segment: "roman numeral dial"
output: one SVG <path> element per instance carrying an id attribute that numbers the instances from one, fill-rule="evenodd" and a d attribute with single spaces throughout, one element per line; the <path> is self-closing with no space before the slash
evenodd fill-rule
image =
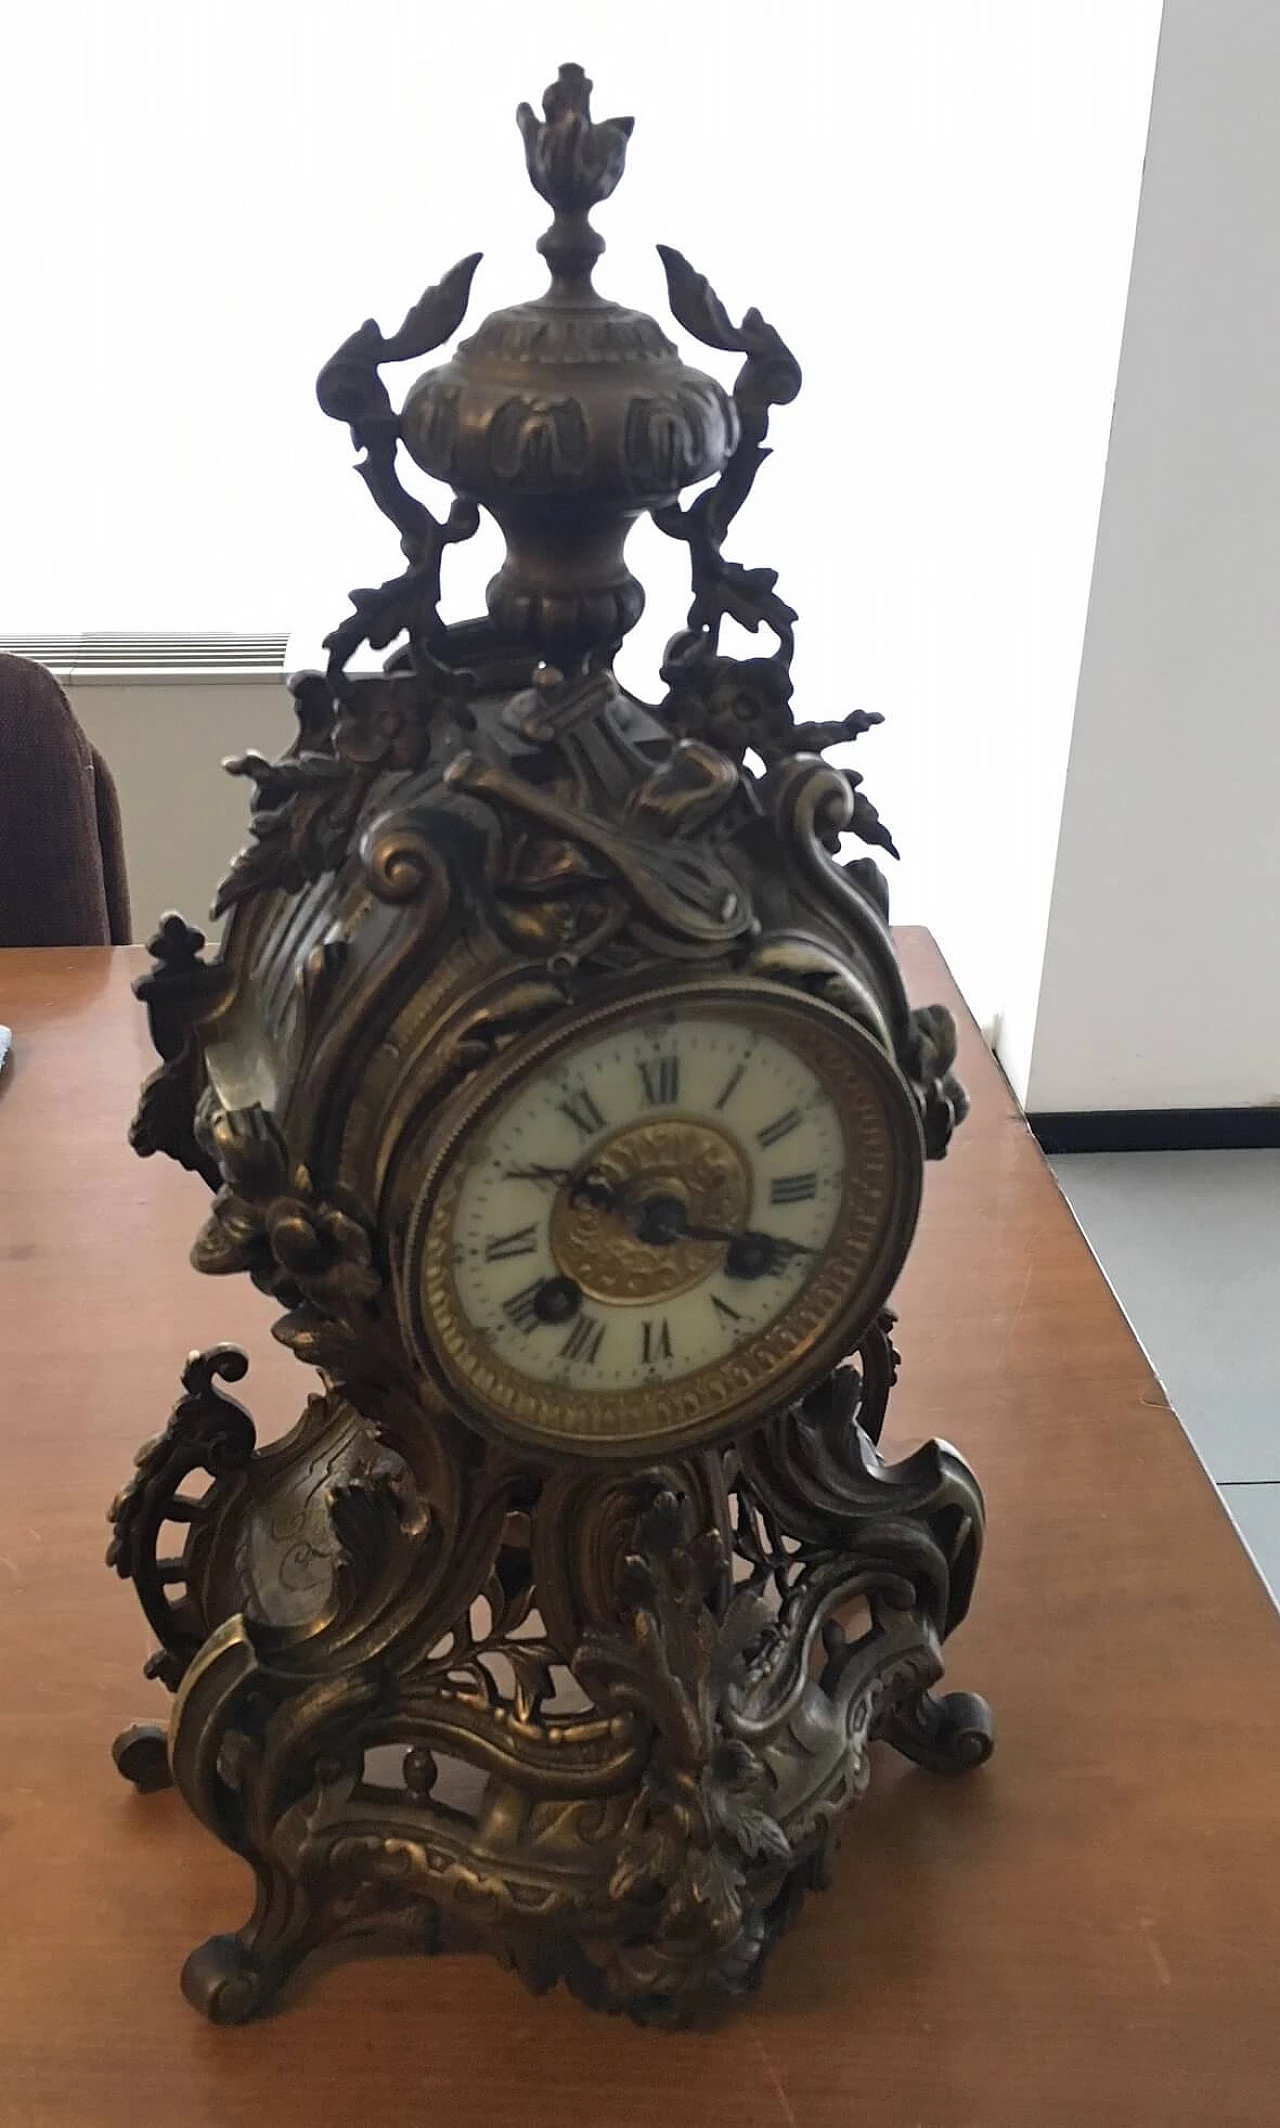
<path id="1" fill-rule="evenodd" d="M 606 1120 L 590 1090 L 583 1086 L 560 1099 L 556 1105 L 559 1112 L 568 1118 L 581 1139 L 589 1139 L 604 1128 Z"/>
<path id="2" fill-rule="evenodd" d="M 674 1358 L 674 1352 L 670 1324 L 667 1317 L 656 1321 L 646 1320 L 641 1323 L 641 1364 L 647 1367 Z"/>
<path id="3" fill-rule="evenodd" d="M 799 1110 L 793 1106 L 782 1112 L 755 1133 L 757 1145 L 763 1149 L 771 1149 L 791 1134 L 800 1126 L 802 1118 Z"/>
<path id="4" fill-rule="evenodd" d="M 596 1364 L 609 1327 L 608 1323 L 583 1314 L 575 1324 L 559 1350 L 561 1360 L 580 1361 L 588 1365 Z"/>
<path id="5" fill-rule="evenodd" d="M 851 1101 L 850 1055 L 868 1050 L 867 1037 L 776 985 L 743 984 L 751 1003 L 728 1002 L 728 983 L 682 1011 L 602 1009 L 581 1039 L 547 1044 L 545 1065 L 522 1065 L 516 1042 L 509 1090 L 482 1108 L 422 1216 L 442 1237 L 431 1307 L 448 1322 L 446 1375 L 467 1384 L 499 1430 L 509 1417 L 530 1435 L 548 1427 L 591 1444 L 629 1440 L 627 1413 L 642 1412 L 653 1435 L 752 1394 L 767 1409 L 774 1375 L 800 1370 L 822 1330 L 824 1308 L 837 1320 L 857 1279 L 853 1246 L 868 1250 L 876 1234 L 876 1188 L 890 1186 L 889 1125 L 882 1119 L 900 1084 L 890 1065 L 871 1061 L 867 1095 Z M 918 1127 L 904 1088 L 902 1129 L 918 1147 Z M 851 1271 L 827 1269 L 835 1248 L 844 1248 Z"/>
<path id="6" fill-rule="evenodd" d="M 772 1178 L 769 1185 L 769 1203 L 774 1206 L 804 1203 L 815 1197 L 818 1189 L 818 1175 L 814 1169 L 807 1172 Z"/>
<path id="7" fill-rule="evenodd" d="M 676 1103 L 679 1098 L 680 1076 L 680 1058 L 678 1054 L 669 1053 L 660 1056 L 639 1061 L 638 1068 L 645 1103 L 651 1107 Z"/>
<path id="8" fill-rule="evenodd" d="M 765 1333 L 811 1277 L 840 1204 L 846 1151 L 837 1112 L 802 1042 L 787 1043 L 746 1023 L 694 1016 L 628 1026 L 582 1047 L 520 1088 L 494 1124 L 466 1176 L 451 1252 L 459 1302 L 475 1336 L 501 1367 L 528 1381 L 597 1394 L 628 1394 L 644 1384 L 676 1383 L 724 1361 Z"/>

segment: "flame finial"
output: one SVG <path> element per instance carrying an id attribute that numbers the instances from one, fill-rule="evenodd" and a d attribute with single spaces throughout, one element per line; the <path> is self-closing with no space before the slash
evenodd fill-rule
<path id="1" fill-rule="evenodd" d="M 538 250 L 548 260 L 555 288 L 581 294 L 590 288 L 593 264 L 604 248 L 604 241 L 589 223 L 590 210 L 612 194 L 622 175 L 634 118 L 620 117 L 593 123 L 590 113 L 591 82 L 580 65 L 566 63 L 543 95 L 543 118 L 539 120 L 530 104 L 520 104 L 516 116 L 524 140 L 527 171 L 536 190 L 555 210 L 555 220 L 538 242 Z"/>

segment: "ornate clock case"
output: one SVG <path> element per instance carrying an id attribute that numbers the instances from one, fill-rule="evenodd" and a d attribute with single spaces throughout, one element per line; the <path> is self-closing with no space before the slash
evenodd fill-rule
<path id="1" fill-rule="evenodd" d="M 253 786 L 250 839 L 218 891 L 222 952 L 169 915 L 139 985 L 162 1063 L 143 1091 L 132 1143 L 196 1170 L 214 1194 L 193 1258 L 207 1273 L 247 1273 L 280 1309 L 274 1332 L 319 1378 L 293 1431 L 259 1448 L 250 1414 L 226 1392 L 248 1363 L 229 1346 L 191 1357 L 173 1416 L 112 1508 L 111 1564 L 134 1585 L 160 1646 L 148 1669 L 176 1694 L 168 1733 L 142 1724 L 117 1740 L 120 1770 L 143 1788 L 168 1780 L 258 1880 L 252 1918 L 192 1952 L 183 1989 L 215 2021 L 251 2016 L 318 1942 L 373 1933 L 429 1950 L 460 1922 L 538 1990 L 562 1980 L 588 2004 L 669 2022 L 752 1985 L 771 1941 L 825 1876 L 840 1814 L 866 1787 L 873 1739 L 943 1771 L 975 1766 L 992 1748 L 990 1712 L 971 1694 L 934 1695 L 942 1642 L 968 1609 L 984 1527 L 976 1480 L 943 1443 L 889 1465 L 876 1448 L 896 1365 L 886 1301 L 912 1235 L 924 1158 L 940 1156 L 964 1110 L 948 1013 L 907 1004 L 875 860 L 841 857 L 846 835 L 893 849 L 856 773 L 821 757 L 877 719 L 797 724 L 790 709 L 793 616 L 769 570 L 726 560 L 722 543 L 764 460 L 769 412 L 799 390 L 795 359 L 755 309 L 738 323 L 679 253 L 662 250 L 672 311 L 687 334 L 742 361 L 731 391 L 683 362 L 657 322 L 596 293 L 590 211 L 621 177 L 631 120 L 593 123 L 582 70 L 565 66 L 536 114 L 518 112 L 532 182 L 552 206 L 546 294 L 491 316 L 393 410 L 380 367 L 428 354 L 460 326 L 477 258 L 456 265 L 388 337 L 367 321 L 320 373 L 320 404 L 350 426 L 370 494 L 400 532 L 404 572 L 354 597 L 323 671 L 294 681 L 298 737 L 284 757 L 229 762 Z M 640 512 L 688 549 L 693 600 L 649 707 L 616 682 L 612 656 L 643 605 L 623 548 Z M 438 611 L 444 549 L 474 532 L 483 506 L 508 543 L 484 619 L 446 627 Z M 792 1116 L 735 1118 L 734 1089 L 763 1057 L 814 1133 L 808 1170 L 765 1169 Z M 457 495 L 442 523 L 400 483 L 400 449 Z M 726 619 L 773 640 L 769 654 L 738 659 L 719 647 Z M 353 651 L 395 646 L 381 672 L 349 673 Z M 508 1230 L 485 1221 L 522 1188 Z"/>

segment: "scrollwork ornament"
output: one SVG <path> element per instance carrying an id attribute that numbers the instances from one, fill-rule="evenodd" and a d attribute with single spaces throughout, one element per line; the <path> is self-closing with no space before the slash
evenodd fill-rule
<path id="1" fill-rule="evenodd" d="M 191 1530 L 222 1509 L 216 1494 L 244 1474 L 253 1452 L 256 1431 L 248 1412 L 217 1385 L 224 1381 L 237 1382 L 247 1373 L 247 1357 L 235 1347 L 223 1346 L 191 1355 L 182 1373 L 183 1392 L 161 1437 L 143 1444 L 137 1453 L 135 1474 L 113 1501 L 108 1517 L 113 1531 L 106 1564 L 135 1585 L 144 1610 L 161 1644 L 147 1671 L 173 1688 L 215 1622 L 205 1613 L 187 1574 Z M 188 1529 L 181 1556 L 161 1558 L 158 1547 L 165 1525 Z M 182 1484 L 193 1472 L 202 1472 L 214 1481 L 214 1493 L 193 1499 L 181 1492 Z"/>
<path id="2" fill-rule="evenodd" d="M 269 888 L 293 894 L 342 865 L 362 830 L 370 800 L 387 778 L 401 778 L 426 766 L 439 722 L 466 716 L 467 676 L 453 676 L 443 688 L 434 675 L 403 671 L 390 674 L 339 678 L 334 684 L 317 674 L 301 674 L 291 684 L 300 724 L 298 741 L 274 763 L 254 752 L 230 758 L 226 772 L 249 779 L 254 789 L 249 844 L 236 858 L 215 900 L 214 916 Z"/>
<path id="3" fill-rule="evenodd" d="M 366 320 L 324 365 L 316 385 L 322 411 L 348 424 L 354 445 L 364 454 L 357 468 L 379 508 L 397 528 L 409 567 L 404 574 L 375 589 L 352 592 L 354 614 L 327 638 L 330 678 L 339 673 L 360 643 L 383 649 L 405 630 L 423 658 L 431 658 L 431 645 L 443 634 L 438 612 L 441 560 L 445 546 L 473 536 L 480 518 L 473 502 L 458 499 L 442 523 L 402 486 L 396 466 L 400 427 L 380 375 L 381 365 L 424 355 L 450 337 L 465 316 L 472 278 L 480 259 L 478 252 L 460 261 L 414 304 L 395 333 L 384 337 L 374 320 Z"/>
<path id="4" fill-rule="evenodd" d="M 654 513 L 661 530 L 689 545 L 694 596 L 688 620 L 692 630 L 706 630 L 714 648 L 724 619 L 733 619 L 753 633 L 763 624 L 775 634 L 784 663 L 790 663 L 796 614 L 776 593 L 776 571 L 746 568 L 725 560 L 721 549 L 730 525 L 746 500 L 767 454 L 765 444 L 772 407 L 794 400 L 802 382 L 799 365 L 776 330 L 753 308 L 736 327 L 710 284 L 672 247 L 659 245 L 671 307 L 678 321 L 706 346 L 747 356 L 732 390 L 739 428 L 737 445 L 718 481 L 684 510 L 674 506 Z"/>
<path id="5" fill-rule="evenodd" d="M 290 1168 L 286 1144 L 273 1118 L 258 1105 L 242 1110 L 215 1109 L 206 1124 L 206 1138 L 224 1182 L 191 1252 L 196 1269 L 219 1276 L 246 1270 L 259 1285 L 290 1305 L 304 1299 L 322 1312 L 350 1319 L 382 1290 L 383 1278 L 375 1263 L 370 1235 L 362 1220 L 317 1196 L 304 1169 Z"/>
<path id="6" fill-rule="evenodd" d="M 431 286 L 390 335 L 368 319 L 322 368 L 319 404 L 350 429 L 362 481 L 399 536 L 404 571 L 365 591 L 326 640 L 327 669 L 293 678 L 296 737 L 277 760 L 246 751 L 226 766 L 251 787 L 248 839 L 218 891 L 219 952 L 177 914 L 163 919 L 138 985 L 160 1059 L 132 1127 L 136 1151 L 169 1153 L 212 1192 L 191 1256 L 203 1273 L 245 1273 L 276 1303 L 275 1337 L 316 1375 L 296 1425 L 263 1434 L 234 1395 L 248 1363 L 232 1346 L 191 1355 L 173 1413 L 112 1504 L 109 1564 L 134 1586 L 158 1645 L 147 1671 L 174 1692 L 171 1723 L 126 1729 L 115 1761 L 140 1788 L 172 1782 L 196 1818 L 255 1874 L 253 1913 L 186 1961 L 184 1992 L 215 2023 L 258 2015 L 313 1948 L 372 1934 L 430 1952 L 456 1916 L 522 1981 L 646 2023 L 677 2024 L 754 1987 L 773 1940 L 829 1876 L 837 1829 L 869 1785 L 875 1740 L 942 1772 L 980 1765 L 995 1735 L 984 1701 L 940 1689 L 944 1644 L 969 1610 L 985 1519 L 975 1477 L 944 1442 L 892 1461 L 879 1447 L 898 1362 L 887 1299 L 910 1242 L 923 1170 L 965 1114 L 952 1016 L 908 1001 L 875 857 L 843 858 L 847 837 L 897 855 L 858 771 L 822 757 L 880 722 L 870 711 L 797 722 L 791 668 L 795 618 L 771 569 L 739 565 L 723 551 L 801 373 L 779 332 L 752 308 L 737 321 L 680 253 L 661 250 L 675 320 L 705 346 L 742 358 L 732 390 L 686 365 L 657 321 L 596 294 L 593 213 L 622 177 L 631 120 L 592 120 L 587 76 L 572 65 L 519 120 L 530 178 L 555 215 L 541 243 L 550 290 L 490 317 L 394 406 L 382 371 L 440 348 L 462 326 L 479 253 Z M 622 549 L 643 509 L 690 551 L 691 603 L 650 708 L 614 677 L 615 650 L 644 603 Z M 507 540 L 482 619 L 444 624 L 442 558 L 485 507 Z M 778 1113 L 731 1103 L 742 1073 L 779 1052 Z M 703 1305 L 721 1341 L 685 1366 L 676 1311 Z M 437 515 L 404 484 L 402 452 L 456 491 Z M 714 1097 L 679 1053 L 686 1023 L 706 1032 Z M 619 1103 L 576 1082 L 595 1056 L 619 1066 Z M 721 648 L 728 619 L 765 638 L 758 656 Z M 799 1139 L 799 1085 L 832 1124 Z M 613 1320 L 616 1387 L 591 1370 Z M 389 652 L 381 672 L 349 669 L 362 648 Z"/>
<path id="7" fill-rule="evenodd" d="M 134 982 L 134 993 L 147 1007 L 153 1044 L 164 1061 L 145 1083 L 130 1130 L 130 1144 L 143 1158 L 162 1151 L 213 1184 L 217 1180 L 216 1168 L 200 1143 L 196 1129 L 197 1108 L 204 1085 L 204 1063 L 199 1031 L 201 1021 L 225 998 L 231 984 L 226 967 L 203 960 L 204 934 L 170 911 L 147 946 L 154 966 Z"/>

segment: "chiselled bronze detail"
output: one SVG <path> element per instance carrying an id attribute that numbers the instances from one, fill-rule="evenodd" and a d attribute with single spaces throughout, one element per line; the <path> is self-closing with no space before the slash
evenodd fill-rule
<path id="1" fill-rule="evenodd" d="M 879 721 L 861 710 L 798 724 L 791 709 L 794 619 L 773 574 L 724 552 L 765 457 L 770 416 L 800 388 L 795 357 L 756 309 L 735 317 L 679 253 L 661 251 L 676 324 L 739 367 L 731 387 L 687 365 L 657 322 L 596 292 L 593 212 L 622 177 L 631 120 L 594 121 L 582 69 L 563 67 L 542 108 L 518 113 L 530 177 L 551 208 L 546 294 L 490 316 L 394 408 L 381 369 L 443 348 L 462 324 L 479 255 L 448 271 L 388 334 L 366 321 L 323 368 L 320 404 L 350 428 L 365 485 L 398 535 L 405 568 L 353 597 L 322 672 L 292 682 L 299 732 L 285 755 L 229 762 L 252 786 L 249 839 L 218 891 L 222 950 L 169 915 L 140 984 L 161 1064 L 143 1091 L 132 1142 L 192 1168 L 212 1194 L 192 1255 L 207 1273 L 247 1273 L 276 1306 L 275 1333 L 316 1376 L 297 1426 L 265 1444 L 235 1394 L 248 1363 L 229 1346 L 189 1358 L 176 1408 L 112 1507 L 111 1565 L 133 1583 L 159 1647 L 148 1669 L 175 1694 L 168 1734 L 140 1723 L 117 1739 L 116 1764 L 141 1789 L 172 1780 L 201 1822 L 254 1870 L 253 1916 L 188 1959 L 184 1991 L 215 2022 L 254 2015 L 314 1946 L 373 1935 L 428 1952 L 455 1915 L 537 1992 L 562 1982 L 588 2005 L 669 2024 L 755 1985 L 768 1947 L 826 1875 L 843 1813 L 865 1790 L 876 1738 L 935 1769 L 966 1770 L 991 1751 L 991 1714 L 971 1693 L 935 1696 L 943 1642 L 967 1613 L 982 1544 L 983 1500 L 961 1457 L 936 1441 L 895 1464 L 877 1449 L 898 1362 L 886 1302 L 914 1230 L 924 1158 L 940 1156 L 965 1109 L 949 1015 L 906 999 L 876 858 L 845 856 L 845 836 L 894 851 L 858 772 L 821 756 Z M 643 510 L 689 551 L 692 601 L 649 706 L 619 685 L 612 654 L 642 607 L 623 546 Z M 488 510 L 508 543 L 482 620 L 444 622 L 440 571 Z M 404 482 L 406 457 L 456 490 L 439 517 Z M 551 1073 L 554 1095 L 514 1148 L 512 1117 Z M 761 655 L 736 658 L 721 641 L 727 619 L 765 637 Z M 391 651 L 381 674 L 349 671 L 360 646 Z"/>
<path id="2" fill-rule="evenodd" d="M 751 1201 L 750 1167 L 740 1145 L 725 1131 L 697 1118 L 675 1116 L 659 1121 L 628 1123 L 594 1152 L 592 1167 L 610 1193 L 643 1190 L 640 1200 L 675 1199 L 688 1223 L 738 1228 L 746 1223 Z M 552 1247 L 558 1268 L 589 1298 L 640 1307 L 678 1296 L 703 1281 L 725 1253 L 724 1242 L 682 1238 L 657 1250 L 605 1207 L 563 1185 L 557 1190 L 550 1225 Z"/>

